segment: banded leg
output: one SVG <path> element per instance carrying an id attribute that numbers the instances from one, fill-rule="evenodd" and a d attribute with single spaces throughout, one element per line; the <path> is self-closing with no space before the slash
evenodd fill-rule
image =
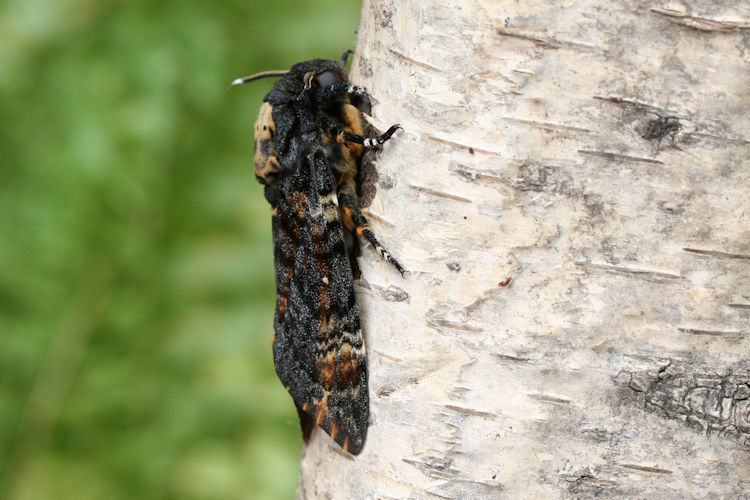
<path id="1" fill-rule="evenodd" d="M 383 144 L 394 134 L 396 130 L 401 129 L 400 125 L 396 124 L 392 126 L 384 133 L 377 137 L 370 138 L 344 130 L 334 119 L 330 118 L 325 121 L 326 130 L 340 143 L 351 142 L 363 145 L 366 148 L 372 148 Z"/>
<path id="2" fill-rule="evenodd" d="M 365 238 L 374 248 L 379 255 L 387 262 L 393 265 L 403 276 L 406 271 L 379 242 L 370 228 L 369 223 L 356 206 L 355 199 L 351 194 L 346 192 L 349 186 L 342 186 L 342 192 L 338 194 L 338 199 L 343 217 L 344 223 L 359 235 Z"/>
<path id="3" fill-rule="evenodd" d="M 358 144 L 362 144 L 365 148 L 372 148 L 383 144 L 392 136 L 395 131 L 401 128 L 397 123 L 389 128 L 386 132 L 375 138 L 367 138 L 363 136 L 346 131 L 342 131 L 340 135 L 344 142 L 353 142 Z"/>

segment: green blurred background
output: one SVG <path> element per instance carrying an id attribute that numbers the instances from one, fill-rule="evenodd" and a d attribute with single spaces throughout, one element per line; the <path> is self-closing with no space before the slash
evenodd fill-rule
<path id="1" fill-rule="evenodd" d="M 0 499 L 292 499 L 298 480 L 298 457 L 302 445 L 294 406 L 274 374 L 270 345 L 274 292 L 269 209 L 252 174 L 252 124 L 271 80 L 226 90 L 234 77 L 264 70 L 288 68 L 292 63 L 315 57 L 335 58 L 354 45 L 360 0 L 191 1 L 57 0 L 1 0 L 0 13 Z"/>

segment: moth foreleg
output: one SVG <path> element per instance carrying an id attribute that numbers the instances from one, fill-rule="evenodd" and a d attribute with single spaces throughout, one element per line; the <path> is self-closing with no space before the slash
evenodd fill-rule
<path id="1" fill-rule="evenodd" d="M 343 131 L 336 136 L 338 142 L 353 142 L 358 144 L 362 144 L 365 148 L 372 148 L 384 144 L 393 134 L 397 130 L 402 128 L 397 124 L 392 126 L 384 133 L 377 137 L 372 138 L 368 138 L 361 135 L 355 134 L 347 131 Z"/>
<path id="2" fill-rule="evenodd" d="M 326 121 L 326 127 L 331 135 L 336 138 L 336 141 L 340 143 L 350 142 L 363 145 L 366 148 L 372 148 L 383 144 L 394 134 L 396 130 L 401 129 L 400 125 L 396 124 L 392 126 L 384 133 L 379 136 L 370 138 L 344 130 L 333 118 Z"/>
<path id="3" fill-rule="evenodd" d="M 341 192 L 338 196 L 339 204 L 344 224 L 359 235 L 365 238 L 374 248 L 379 255 L 387 262 L 393 265 L 403 276 L 405 270 L 399 263 L 379 242 L 370 228 L 368 220 L 363 216 L 357 207 L 353 196 L 346 192 Z"/>
<path id="4" fill-rule="evenodd" d="M 372 105 L 369 97 L 365 90 L 360 87 L 354 85 L 346 82 L 339 82 L 320 89 L 315 98 L 317 106 L 325 106 L 341 99 L 341 98 L 348 97 L 352 105 L 358 108 L 362 113 L 370 114 Z"/>

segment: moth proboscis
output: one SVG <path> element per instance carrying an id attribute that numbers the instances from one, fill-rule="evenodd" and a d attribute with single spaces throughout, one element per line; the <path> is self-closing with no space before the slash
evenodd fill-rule
<path id="1" fill-rule="evenodd" d="M 366 437 L 369 414 L 368 379 L 364 341 L 353 281 L 361 275 L 357 262 L 360 235 L 369 241 L 380 256 L 403 274 L 405 270 L 377 240 L 357 205 L 361 159 L 365 149 L 381 147 L 400 126 L 394 125 L 377 137 L 365 137 L 362 113 L 371 113 L 371 100 L 364 90 L 348 82 L 345 67 L 348 51 L 339 61 L 317 59 L 298 63 L 286 71 L 271 71 L 236 79 L 234 85 L 269 77 L 279 77 L 264 99 L 254 129 L 254 163 L 256 179 L 264 186 L 264 196 L 271 205 L 277 297 L 274 325 L 273 349 L 276 372 L 295 402 L 306 442 L 315 425 L 319 426 L 345 450 L 355 455 L 360 453 Z"/>

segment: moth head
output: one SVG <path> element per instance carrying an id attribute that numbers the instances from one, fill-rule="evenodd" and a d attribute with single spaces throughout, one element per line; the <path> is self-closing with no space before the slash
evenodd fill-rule
<path id="1" fill-rule="evenodd" d="M 320 87 L 327 87 L 336 83 L 342 82 L 343 78 L 341 74 L 336 72 L 332 70 L 326 70 L 314 76 L 317 82 Z"/>
<path id="2" fill-rule="evenodd" d="M 281 77 L 274 85 L 270 93 L 266 96 L 265 100 L 275 105 L 290 102 L 301 98 L 306 95 L 315 94 L 321 89 L 325 89 L 335 84 L 347 81 L 345 66 L 343 62 L 319 59 L 314 59 L 293 65 L 288 71 L 268 71 L 237 79 L 232 82 L 233 85 L 243 84 L 263 78 L 276 77 Z"/>
<path id="3" fill-rule="evenodd" d="M 303 78 L 304 86 L 302 93 L 309 91 L 315 86 L 323 88 L 343 81 L 342 75 L 332 70 L 325 70 L 318 73 L 312 71 L 305 73 Z"/>

